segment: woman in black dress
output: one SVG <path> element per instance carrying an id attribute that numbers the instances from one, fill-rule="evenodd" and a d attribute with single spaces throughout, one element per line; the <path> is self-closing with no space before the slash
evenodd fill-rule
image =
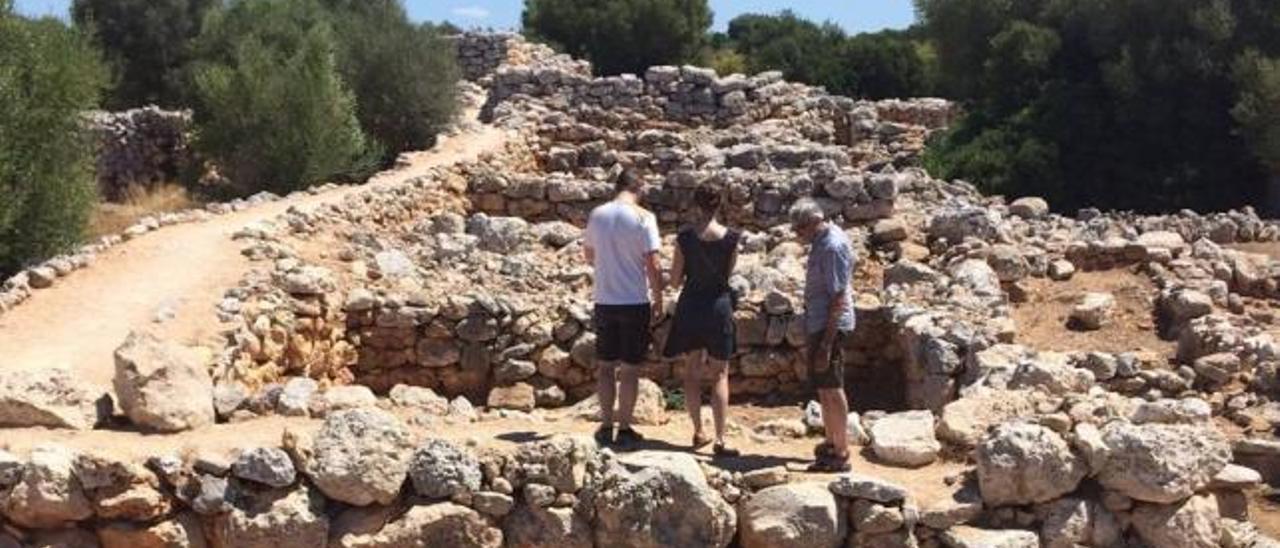
<path id="1" fill-rule="evenodd" d="M 728 229 L 716 219 L 723 195 L 714 188 L 704 186 L 695 190 L 694 201 L 701 218 L 695 226 L 683 229 L 678 236 L 671 276 L 672 286 L 682 289 L 676 308 L 672 329 L 668 337 L 664 354 L 668 357 L 683 356 L 687 361 L 684 383 L 685 404 L 694 426 L 693 448 L 698 449 L 714 441 L 714 453 L 718 456 L 736 456 L 738 452 L 728 447 L 725 438 L 725 424 L 729 398 L 728 363 L 736 349 L 736 333 L 733 321 L 733 300 L 728 282 L 737 260 L 740 232 Z M 715 428 L 715 440 L 703 433 L 701 418 L 701 382 L 704 371 L 714 372 L 715 379 L 711 392 L 711 404 Z"/>

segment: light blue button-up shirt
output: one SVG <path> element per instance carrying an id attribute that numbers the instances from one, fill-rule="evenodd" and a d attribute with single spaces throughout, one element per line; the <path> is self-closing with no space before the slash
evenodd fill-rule
<path id="1" fill-rule="evenodd" d="M 814 239 L 811 245 L 807 262 L 805 292 L 804 290 L 806 327 L 809 334 L 816 334 L 826 329 L 832 299 L 842 293 L 845 304 L 843 313 L 836 326 L 842 331 L 852 331 L 855 326 L 855 313 L 853 305 L 851 282 L 856 262 L 851 242 L 847 235 L 837 227 L 827 224 Z"/>

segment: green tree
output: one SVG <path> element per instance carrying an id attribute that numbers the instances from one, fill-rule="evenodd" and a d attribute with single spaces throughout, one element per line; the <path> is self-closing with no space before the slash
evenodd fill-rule
<path id="1" fill-rule="evenodd" d="M 966 178 L 990 190 L 1014 195 L 1041 194 L 1063 210 L 1093 205 L 1147 211 L 1166 211 L 1184 207 L 1219 209 L 1257 202 L 1264 192 L 1265 170 L 1248 145 L 1266 141 L 1250 135 L 1240 118 L 1262 120 L 1248 95 L 1242 95 L 1240 55 L 1250 47 L 1274 58 L 1280 45 L 1280 5 L 1260 0 L 1101 0 L 1082 2 L 1055 0 L 917 0 L 917 8 L 937 55 L 946 92 L 961 100 L 969 114 L 950 134 L 937 139 L 926 161 L 936 176 Z"/>
<path id="2" fill-rule="evenodd" d="M 922 54 L 921 46 L 905 31 L 882 31 L 884 32 L 859 34 L 847 40 L 841 54 L 848 89 L 832 90 L 849 95 L 872 99 L 913 97 L 933 94 L 931 78 L 928 72 L 929 66 Z"/>
<path id="3" fill-rule="evenodd" d="M 1280 176 L 1280 59 L 1266 57 L 1255 50 L 1249 50 L 1238 59 L 1234 68 L 1234 74 L 1240 89 L 1240 97 L 1232 112 L 1243 128 L 1245 136 L 1255 153 L 1270 169 L 1273 174 Z"/>
<path id="4" fill-rule="evenodd" d="M 55 19 L 30 20 L 13 14 L 11 0 L 0 0 L 0 67 L 0 274 L 11 274 L 30 261 L 42 259 L 75 245 L 82 235 L 95 196 L 92 144 L 82 124 L 81 112 L 96 107 L 107 74 L 86 38 Z"/>
<path id="5" fill-rule="evenodd" d="M 536 39 L 548 42 L 577 57 L 590 60 L 599 74 L 641 73 L 652 65 L 679 64 L 695 60 L 702 49 L 712 20 L 712 13 L 706 0 L 526 0 L 522 18 L 525 33 Z"/>
<path id="6" fill-rule="evenodd" d="M 211 15 L 196 45 L 199 60 L 193 70 L 197 101 L 198 148 L 216 162 L 223 174 L 244 190 L 264 189 L 285 192 L 332 179 L 354 179 L 365 175 L 372 169 L 374 151 L 360 127 L 354 97 L 339 75 L 335 56 L 336 42 L 325 12 L 315 0 L 237 0 L 224 11 Z"/>
<path id="7" fill-rule="evenodd" d="M 728 35 L 738 50 L 746 56 L 750 71 L 780 70 L 787 79 L 826 87 L 834 93 L 846 93 L 853 88 L 851 76 L 845 69 L 841 58 L 847 37 L 843 30 L 831 23 L 820 25 L 796 16 L 792 11 L 785 11 L 778 15 L 744 14 L 733 19 L 728 25 Z"/>
<path id="8" fill-rule="evenodd" d="M 399 0 L 322 0 L 332 17 L 332 26 L 337 29 L 339 70 L 357 98 L 357 113 L 364 131 L 380 145 L 389 160 L 400 152 L 430 148 L 438 135 L 453 118 L 456 108 L 456 86 L 459 76 L 452 45 L 441 30 L 431 25 L 415 25 L 409 20 Z"/>
<path id="9" fill-rule="evenodd" d="M 113 85 L 107 98 L 106 106 L 114 110 L 154 104 L 172 108 L 185 105 L 182 69 L 190 59 L 190 42 L 200 31 L 203 18 L 209 10 L 217 4 L 217 0 L 73 0 L 72 14 L 77 26 L 91 30 L 96 44 L 103 52 L 113 71 Z"/>

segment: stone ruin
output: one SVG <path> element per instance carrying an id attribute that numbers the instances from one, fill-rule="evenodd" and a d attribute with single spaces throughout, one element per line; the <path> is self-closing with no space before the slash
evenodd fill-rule
<path id="1" fill-rule="evenodd" d="M 0 546 L 489 546 L 1226 547 L 1276 546 L 1253 522 L 1258 489 L 1280 480 L 1280 372 L 1274 306 L 1280 296 L 1280 263 L 1250 249 L 1280 240 L 1280 225 L 1251 211 L 1153 216 L 1083 210 L 1072 216 L 1056 215 L 1042 199 L 986 197 L 965 181 L 937 181 L 917 166 L 927 136 L 953 120 L 956 108 L 940 100 L 855 101 L 767 74 L 724 76 L 696 67 L 655 67 L 642 76 L 592 78 L 588 66 L 511 35 L 470 33 L 456 38 L 465 75 L 487 93 L 481 116 L 515 135 L 503 151 L 396 184 L 366 188 L 339 202 L 289 212 L 234 234 L 257 267 L 216 306 L 226 341 L 211 357 L 179 344 L 138 333 L 116 352 L 115 404 L 136 429 L 170 433 L 279 415 L 318 421 L 317 429 L 287 429 L 279 446 L 245 447 L 229 460 L 155 455 L 143 465 L 43 444 L 21 456 L 0 451 Z M 533 417 L 561 406 L 590 417 L 594 379 L 589 268 L 581 261 L 581 225 L 623 167 L 636 168 L 649 182 L 644 203 L 657 213 L 667 237 L 689 220 L 692 189 L 713 184 L 729 196 L 725 221 L 748 230 L 734 283 L 747 295 L 737 313 L 740 351 L 730 364 L 734 398 L 775 404 L 805 402 L 801 291 L 804 251 L 785 224 L 785 209 L 802 196 L 816 198 L 858 246 L 858 328 L 847 368 L 855 413 L 849 434 L 875 462 L 909 469 L 961 463 L 942 496 L 862 473 L 802 482 L 780 466 L 732 473 L 679 452 L 615 453 L 578 438 L 559 436 L 494 453 L 430 435 L 433 424 L 480 424 L 493 417 Z M 86 430 L 110 425 L 101 396 L 67 373 L 0 374 L 0 425 Z M 656 359 L 644 369 L 640 422 L 659 423 L 665 405 L 663 387 L 679 385 L 683 364 Z M 66 275 L 53 265 L 62 256 L 5 282 L 0 311 Z M 1088 287 L 1062 304 L 1042 294 L 1110 275 L 1136 280 L 1140 318 L 1129 316 L 1127 295 Z M 750 436 L 801 437 L 821 426 L 812 406 L 793 418 L 756 424 Z M 1053 335 L 1085 345 L 1033 337 L 1020 319 L 1061 304 Z M 1138 321 L 1151 324 L 1151 349 L 1094 339 Z"/>
<path id="2" fill-rule="evenodd" d="M 191 111 L 171 111 L 150 106 L 119 112 L 98 111 L 87 114 L 88 124 L 97 148 L 95 168 L 99 195 L 105 200 L 120 201 L 132 187 L 150 188 L 177 180 L 193 161 L 193 153 L 190 147 L 193 126 Z"/>

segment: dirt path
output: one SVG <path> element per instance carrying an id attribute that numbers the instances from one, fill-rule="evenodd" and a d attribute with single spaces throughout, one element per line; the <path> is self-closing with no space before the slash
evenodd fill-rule
<path id="1" fill-rule="evenodd" d="M 408 166 L 376 175 L 367 185 L 346 187 L 328 192 L 274 202 L 202 222 L 168 227 L 122 244 L 102 253 L 90 267 L 74 273 L 51 288 L 38 291 L 19 308 L 0 316 L 0 369 L 62 367 L 76 371 L 92 382 L 108 386 L 113 372 L 113 351 L 134 328 L 150 327 L 170 337 L 194 343 L 216 333 L 218 326 L 213 309 L 225 290 L 234 286 L 250 266 L 240 253 L 241 245 L 229 236 L 249 223 L 273 218 L 293 206 L 306 207 L 337 201 L 370 185 L 385 185 L 423 175 L 429 168 L 472 159 L 486 152 L 496 152 L 506 143 L 507 133 L 485 125 L 476 130 L 447 139 L 434 149 L 412 155 Z M 155 319 L 161 311 L 173 312 L 173 318 L 157 326 Z"/>

